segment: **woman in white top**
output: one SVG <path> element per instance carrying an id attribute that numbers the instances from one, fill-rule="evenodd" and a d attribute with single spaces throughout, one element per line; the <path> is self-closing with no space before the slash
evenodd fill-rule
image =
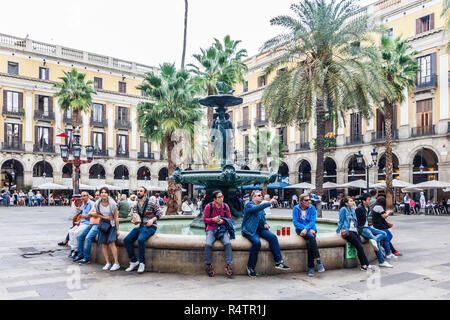
<path id="1" fill-rule="evenodd" d="M 182 207 L 182 214 L 185 215 L 193 215 L 194 213 L 194 205 L 190 198 L 187 196 L 185 196 L 183 200 Z"/>

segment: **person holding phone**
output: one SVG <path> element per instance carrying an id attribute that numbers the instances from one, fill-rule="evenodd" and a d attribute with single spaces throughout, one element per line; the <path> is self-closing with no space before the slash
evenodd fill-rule
<path id="1" fill-rule="evenodd" d="M 389 226 L 386 220 L 390 214 L 392 216 L 392 210 L 386 210 L 386 200 L 384 196 L 379 196 L 372 211 L 373 225 L 376 229 L 384 231 L 386 233 L 386 237 L 383 241 L 383 247 L 386 254 L 386 258 L 393 259 L 398 258 L 391 252 L 391 241 L 393 237 L 392 233 L 389 230 Z"/>

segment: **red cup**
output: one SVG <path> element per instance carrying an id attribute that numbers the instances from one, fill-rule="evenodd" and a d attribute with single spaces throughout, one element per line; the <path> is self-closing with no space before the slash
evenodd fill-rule
<path id="1" fill-rule="evenodd" d="M 287 228 L 283 227 L 282 228 L 282 236 L 285 236 L 286 230 L 285 229 Z"/>
<path id="2" fill-rule="evenodd" d="M 277 236 L 280 236 L 280 229 L 277 229 Z"/>
<path id="3" fill-rule="evenodd" d="M 290 236 L 290 227 L 287 227 L 287 236 Z"/>

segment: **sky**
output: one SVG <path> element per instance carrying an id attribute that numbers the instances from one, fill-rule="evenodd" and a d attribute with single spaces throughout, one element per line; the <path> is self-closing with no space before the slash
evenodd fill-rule
<path id="1" fill-rule="evenodd" d="M 0 33 L 23 37 L 29 36 L 33 40 L 69 47 L 153 66 L 157 66 L 164 62 L 175 62 L 178 68 L 181 64 L 184 24 L 184 0 L 120 0 L 79 0 L 75 1 L 45 0 L 34 1 L 15 0 L 2 2 L 2 17 L 0 21 Z M 229 34 L 232 40 L 242 40 L 238 48 L 247 49 L 249 57 L 255 55 L 264 42 L 272 37 L 285 32 L 285 29 L 270 25 L 270 19 L 278 15 L 291 14 L 289 7 L 296 0 L 189 0 L 186 59 L 186 64 L 194 62 L 192 55 L 200 52 L 200 48 L 207 48 L 216 38 L 222 40 L 225 35 Z M 360 5 L 366 5 L 376 0 L 361 0 Z"/>

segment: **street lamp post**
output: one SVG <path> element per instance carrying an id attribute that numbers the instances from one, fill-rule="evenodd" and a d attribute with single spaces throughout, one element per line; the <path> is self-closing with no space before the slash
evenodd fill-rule
<path id="1" fill-rule="evenodd" d="M 80 165 L 83 164 L 90 163 L 93 159 L 93 153 L 94 147 L 90 145 L 85 146 L 86 152 L 87 160 L 81 160 L 81 153 L 82 147 L 79 142 L 80 136 L 79 128 L 78 127 L 74 130 L 73 135 L 75 141 L 72 145 L 74 160 L 68 160 L 69 152 L 69 145 L 61 145 L 61 157 L 65 163 L 69 163 L 75 166 L 75 173 L 73 187 L 74 193 L 72 198 L 72 202 L 74 202 L 77 207 L 81 205 L 80 200 L 81 202 L 79 185 L 80 175 Z"/>
<path id="2" fill-rule="evenodd" d="M 363 165 L 363 156 L 360 150 L 358 153 L 359 154 L 355 154 L 357 161 L 358 166 L 364 169 L 366 172 L 367 192 L 369 189 L 369 169 L 376 165 L 378 160 L 378 154 L 374 148 L 371 154 L 372 158 L 372 163 L 367 165 Z"/>

